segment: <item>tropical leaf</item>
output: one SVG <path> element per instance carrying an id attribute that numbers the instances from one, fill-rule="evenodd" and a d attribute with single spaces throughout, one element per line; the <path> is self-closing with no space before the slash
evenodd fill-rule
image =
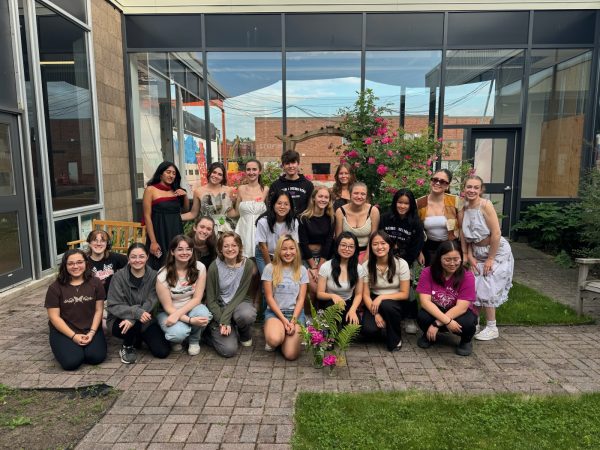
<path id="1" fill-rule="evenodd" d="M 336 341 L 339 351 L 342 352 L 347 350 L 353 340 L 357 337 L 360 330 L 361 326 L 357 324 L 347 324 L 343 329 L 339 331 Z"/>

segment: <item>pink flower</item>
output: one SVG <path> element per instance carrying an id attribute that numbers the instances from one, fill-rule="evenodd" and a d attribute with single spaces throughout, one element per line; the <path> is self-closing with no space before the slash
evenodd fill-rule
<path id="1" fill-rule="evenodd" d="M 313 176 L 309 174 L 306 174 L 305 177 L 307 180 L 311 181 L 313 180 Z"/>
<path id="2" fill-rule="evenodd" d="M 388 150 L 387 153 L 388 156 L 391 157 L 393 156 L 393 152 L 390 150 Z"/>
<path id="3" fill-rule="evenodd" d="M 440 139 L 439 137 L 437 141 L 441 143 L 442 141 L 443 143 L 443 139 L 441 136 Z"/>
<path id="4" fill-rule="evenodd" d="M 367 146 L 368 145 L 372 144 L 373 140 L 372 142 L 372 138 L 369 137 L 365 139 L 364 142 Z"/>
<path id="5" fill-rule="evenodd" d="M 345 164 L 347 162 L 345 158 L 340 158 L 340 164 Z"/>
<path id="6" fill-rule="evenodd" d="M 389 137 L 384 137 L 381 141 L 382 144 L 387 144 L 393 142 L 393 139 Z"/>
<path id="7" fill-rule="evenodd" d="M 336 363 L 337 359 L 335 355 L 333 355 L 329 354 L 323 358 L 323 366 L 334 366 Z"/>
<path id="8" fill-rule="evenodd" d="M 398 134 L 395 130 L 392 134 L 393 137 L 397 137 L 398 135 Z"/>
<path id="9" fill-rule="evenodd" d="M 434 173 L 430 170 L 428 170 L 427 173 L 428 175 L 432 175 Z"/>
<path id="10" fill-rule="evenodd" d="M 468 173 L 469 173 L 469 176 L 471 176 L 475 174 L 475 169 L 473 168 L 471 168 Z"/>
<path id="11" fill-rule="evenodd" d="M 431 166 L 432 164 L 432 160 L 430 159 L 428 159 L 426 163 L 427 166 Z"/>
<path id="12" fill-rule="evenodd" d="M 359 162 L 355 162 L 354 165 L 355 169 L 356 168 L 360 167 L 360 163 Z"/>
<path id="13" fill-rule="evenodd" d="M 308 325 L 307 330 L 310 334 L 312 334 L 316 332 L 317 331 L 315 327 L 314 329 L 314 326 L 310 325 Z"/>
<path id="14" fill-rule="evenodd" d="M 380 117 L 376 117 L 375 120 L 376 123 L 380 123 L 383 122 L 384 119 Z"/>
<path id="15" fill-rule="evenodd" d="M 381 164 L 377 167 L 377 171 L 376 169 L 378 175 L 383 176 L 389 171 L 388 167 L 383 164 Z"/>
<path id="16" fill-rule="evenodd" d="M 423 186 L 425 182 L 425 180 L 421 178 L 420 178 L 416 180 L 416 184 L 419 186 Z"/>
<path id="17" fill-rule="evenodd" d="M 410 160 L 411 159 L 411 155 L 405 155 L 405 158 L 406 160 Z"/>
<path id="18" fill-rule="evenodd" d="M 355 158 L 359 156 L 358 152 L 356 150 L 352 150 L 348 152 L 347 156 L 350 158 Z"/>
<path id="19" fill-rule="evenodd" d="M 325 341 L 325 339 L 322 333 L 317 331 L 318 332 L 312 333 L 311 334 L 311 344 L 316 346 Z"/>
<path id="20" fill-rule="evenodd" d="M 369 157 L 367 161 L 369 165 L 370 164 L 375 164 L 376 161 L 374 157 L 370 156 L 372 157 Z"/>

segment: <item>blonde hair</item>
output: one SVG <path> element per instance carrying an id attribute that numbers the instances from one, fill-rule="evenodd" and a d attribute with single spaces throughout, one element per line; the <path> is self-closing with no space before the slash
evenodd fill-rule
<path id="1" fill-rule="evenodd" d="M 331 222 L 333 223 L 335 217 L 334 216 L 332 197 L 330 190 L 324 185 L 315 185 L 309 201 L 308 205 L 306 209 L 300 216 L 300 220 L 304 219 L 308 220 L 315 216 L 317 206 L 316 203 L 316 196 L 320 190 L 324 190 L 328 192 L 329 196 L 329 201 L 328 206 L 324 209 L 324 214 L 330 217 Z"/>
<path id="2" fill-rule="evenodd" d="M 281 258 L 281 249 L 285 241 L 293 241 L 296 252 L 295 257 L 291 264 L 292 272 L 292 279 L 296 282 L 300 282 L 302 264 L 301 259 L 300 250 L 298 244 L 290 234 L 285 234 L 280 237 L 277 242 L 272 263 L 273 272 L 272 275 L 272 282 L 274 287 L 280 284 L 283 278 L 283 269 L 284 263 Z"/>
<path id="3" fill-rule="evenodd" d="M 481 188 L 480 195 L 478 196 L 482 197 L 485 192 L 485 185 L 483 180 L 480 176 L 473 174 L 467 176 L 464 180 L 462 184 L 462 188 L 463 192 L 466 187 L 467 182 L 470 180 L 478 180 L 481 184 Z"/>

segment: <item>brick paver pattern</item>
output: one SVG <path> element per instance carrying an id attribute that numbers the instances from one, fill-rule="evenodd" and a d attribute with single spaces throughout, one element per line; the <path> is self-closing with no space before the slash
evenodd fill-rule
<path id="1" fill-rule="evenodd" d="M 472 357 L 456 357 L 453 347 L 439 345 L 424 351 L 416 347 L 416 336 L 405 336 L 401 352 L 390 353 L 380 344 L 355 344 L 347 353 L 348 367 L 338 368 L 336 376 L 330 377 L 325 371 L 312 368 L 310 358 L 305 354 L 296 362 L 287 362 L 277 353 L 264 352 L 264 339 L 258 325 L 254 331 L 254 347 L 242 349 L 236 357 L 227 360 L 217 356 L 211 348 L 203 346 L 200 355 L 174 354 L 164 360 L 155 359 L 142 350 L 135 365 L 122 365 L 117 354 L 120 342 L 109 339 L 109 358 L 98 367 L 85 366 L 72 373 L 64 372 L 54 360 L 48 344 L 47 318 L 43 303 L 46 288 L 42 287 L 19 298 L 0 303 L 0 382 L 16 387 L 73 387 L 105 382 L 123 393 L 108 413 L 90 431 L 79 445 L 80 449 L 117 448 L 233 448 L 238 449 L 289 448 L 293 427 L 293 409 L 295 396 L 301 391 L 345 392 L 420 389 L 444 392 L 477 393 L 510 392 L 538 393 L 575 393 L 600 390 L 600 353 L 599 326 L 501 327 L 499 340 L 475 343 Z M 575 293 L 576 272 L 555 266 L 552 259 L 521 244 L 514 244 L 516 262 L 515 279 L 570 304 Z M 598 307 L 586 305 L 586 312 L 598 317 Z"/>

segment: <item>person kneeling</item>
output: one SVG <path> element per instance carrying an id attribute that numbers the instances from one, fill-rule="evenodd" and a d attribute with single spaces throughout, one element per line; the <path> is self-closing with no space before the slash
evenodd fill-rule
<path id="1" fill-rule="evenodd" d="M 291 235 L 287 234 L 280 237 L 276 246 L 273 262 L 265 267 L 262 276 L 263 286 L 267 304 L 264 329 L 266 345 L 264 350 L 273 351 L 281 345 L 281 351 L 285 359 L 294 360 L 298 358 L 301 348 L 300 328 L 297 322 L 304 323 L 305 319 L 303 309 L 308 283 L 308 271 L 302 264 L 298 245 Z"/>
<path id="2" fill-rule="evenodd" d="M 417 322 L 424 334 L 417 341 L 418 346 L 422 348 L 428 348 L 437 340 L 438 332 L 447 330 L 461 337 L 460 342 L 455 350 L 458 355 L 467 356 L 472 352 L 472 339 L 475 332 L 477 318 L 474 307 L 474 302 L 476 298 L 475 287 L 475 281 L 473 273 L 464 269 L 460 252 L 460 244 L 456 241 L 445 241 L 439 246 L 434 255 L 430 267 L 424 268 L 419 279 L 417 290 L 420 299 L 421 309 L 418 314 Z"/>

